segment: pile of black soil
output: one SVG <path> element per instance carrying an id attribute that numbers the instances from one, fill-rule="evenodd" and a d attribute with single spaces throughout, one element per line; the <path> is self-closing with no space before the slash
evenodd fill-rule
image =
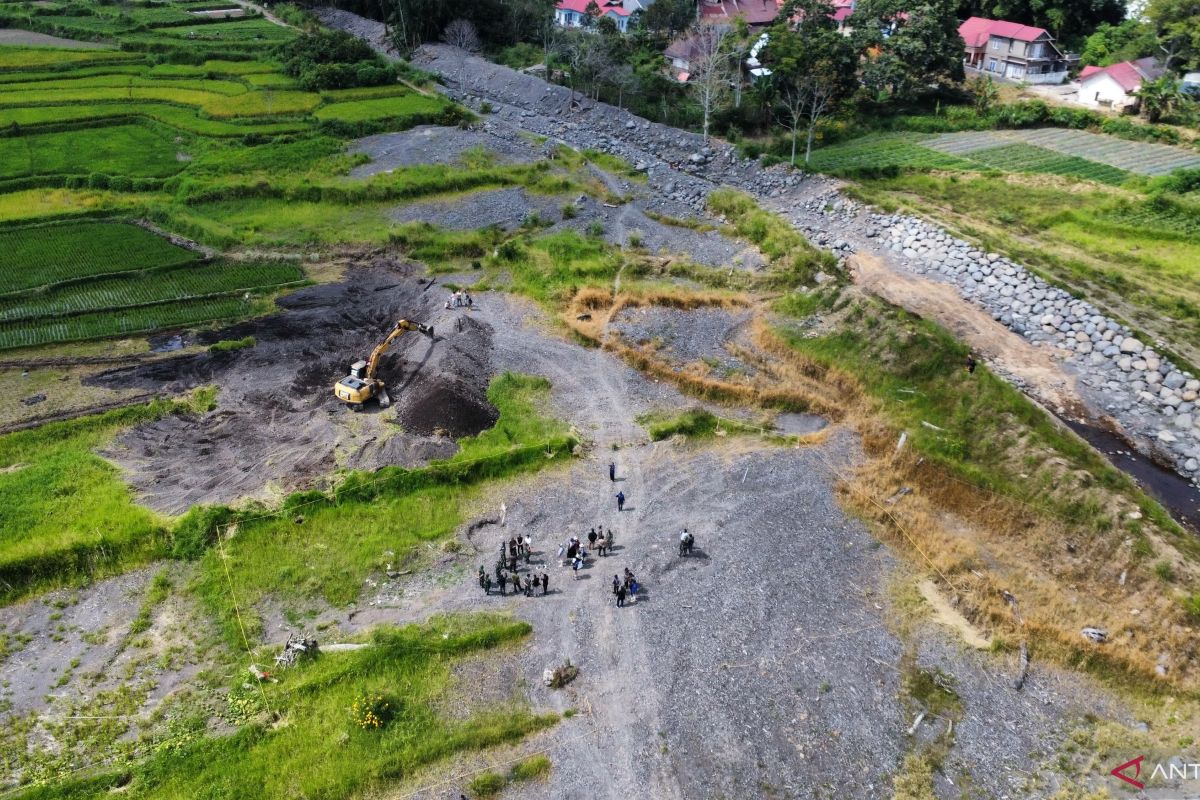
<path id="1" fill-rule="evenodd" d="M 254 347 L 224 352 L 195 354 L 106 371 L 89 382 L 112 388 L 183 392 L 209 384 L 220 387 L 216 411 L 195 418 L 174 417 L 139 426 L 121 435 L 105 454 L 129 472 L 129 478 L 147 504 L 166 513 L 180 513 L 195 503 L 230 503 L 246 497 L 271 498 L 296 489 L 322 485 L 338 469 L 373 469 L 390 464 L 411 466 L 450 456 L 458 449 L 453 439 L 478 433 L 494 424 L 498 414 L 485 395 L 491 376 L 492 327 L 475 312 L 443 309 L 440 290 L 404 265 L 386 262 L 351 270 L 342 282 L 303 289 L 279 300 L 280 313 L 195 337 L 201 343 L 254 336 Z M 348 373 L 350 363 L 367 357 L 401 317 L 435 326 L 433 339 L 411 331 L 399 339 L 380 363 L 378 374 L 386 383 L 393 403 L 389 410 L 371 402 L 362 412 L 353 412 L 333 395 L 333 384 Z"/>

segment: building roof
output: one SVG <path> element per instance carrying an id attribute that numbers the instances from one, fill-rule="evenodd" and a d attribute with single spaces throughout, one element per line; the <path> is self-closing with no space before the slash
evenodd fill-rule
<path id="1" fill-rule="evenodd" d="M 779 0 L 704 0 L 700 5 L 702 18 L 706 21 L 712 21 L 742 17 L 749 25 L 763 25 L 774 22 L 780 11 L 780 5 Z"/>
<path id="2" fill-rule="evenodd" d="M 968 47 L 983 47 L 992 35 L 1022 41 L 1031 42 L 1043 37 L 1051 38 L 1045 29 L 1002 20 L 993 20 L 977 17 L 971 17 L 959 26 L 959 33 Z"/>
<path id="3" fill-rule="evenodd" d="M 619 1 L 615 2 L 611 0 L 596 0 L 602 16 L 612 13 L 622 17 L 631 15 Z M 581 14 L 587 13 L 587 7 L 593 0 L 559 0 L 556 7 L 563 10 L 574 11 Z"/>
<path id="4" fill-rule="evenodd" d="M 1081 71 L 1080 76 L 1081 83 L 1098 75 L 1106 75 L 1114 80 L 1127 93 L 1136 91 L 1144 80 L 1152 80 L 1162 75 L 1165 71 L 1155 57 L 1149 57 L 1132 61 L 1121 62 L 1105 67 L 1087 66 Z"/>

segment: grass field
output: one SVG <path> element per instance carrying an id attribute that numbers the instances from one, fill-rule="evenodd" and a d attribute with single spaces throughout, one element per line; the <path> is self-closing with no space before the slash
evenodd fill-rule
<path id="1" fill-rule="evenodd" d="M 180 171 L 185 166 L 177 158 L 178 146 L 162 133 L 139 125 L 117 125 L 94 130 L 52 133 L 0 138 L 0 179 L 39 175 L 84 175 L 94 172 L 140 177 L 165 177 Z"/>
<path id="2" fill-rule="evenodd" d="M 365 650 L 327 654 L 282 673 L 280 682 L 263 682 L 263 693 L 236 688 L 234 694 L 249 719 L 232 734 L 219 736 L 204 733 L 202 717 L 185 719 L 176 745 L 135 766 L 121 794 L 133 798 L 193 798 L 197 800 L 237 800 L 250 797 L 278 800 L 300 797 L 358 798 L 377 787 L 461 752 L 513 742 L 555 723 L 557 714 L 535 714 L 526 706 L 515 702 L 479 708 L 455 685 L 455 664 L 468 656 L 482 657 L 495 648 L 520 642 L 532 630 L 528 624 L 497 615 L 437 616 L 421 625 L 376 628 Z M 108 796 L 120 778 L 114 774 L 77 782 L 66 782 L 28 796 L 81 800 Z M 363 727 L 357 706 L 377 709 L 381 725 Z M 273 724 L 276 716 L 288 724 Z"/>
<path id="3" fill-rule="evenodd" d="M 206 407 L 212 398 L 206 394 L 188 402 L 157 402 L 0 436 L 0 602 L 7 602 L 41 587 L 91 579 L 138 564 L 167 553 L 167 521 L 136 503 L 115 466 L 96 454 L 118 431 L 135 423 Z"/>

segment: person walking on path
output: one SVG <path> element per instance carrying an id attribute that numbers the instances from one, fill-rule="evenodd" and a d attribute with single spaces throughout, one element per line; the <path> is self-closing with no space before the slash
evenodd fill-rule
<path id="1" fill-rule="evenodd" d="M 525 556 L 525 560 L 528 565 L 530 562 L 530 558 L 532 550 L 532 540 L 530 535 L 526 534 L 524 538 Z"/>
<path id="2" fill-rule="evenodd" d="M 618 512 L 622 512 L 624 508 L 626 498 L 623 491 L 619 491 L 616 496 Z"/>
<path id="3" fill-rule="evenodd" d="M 611 462 L 608 466 L 608 470 L 610 482 L 615 482 L 615 477 L 616 467 L 615 462 Z"/>
<path id="4" fill-rule="evenodd" d="M 548 573 L 543 573 L 542 578 L 542 589 L 543 595 L 548 594 L 549 580 Z"/>
<path id="5" fill-rule="evenodd" d="M 582 566 L 582 558 L 577 555 L 572 563 L 573 574 L 574 573 L 573 577 L 577 579 L 579 575 L 579 572 Z"/>
<path id="6" fill-rule="evenodd" d="M 591 529 L 588 534 L 589 547 L 595 547 L 598 536 L 595 530 Z"/>
<path id="7" fill-rule="evenodd" d="M 511 577 L 511 581 L 514 595 L 520 593 L 520 578 L 518 574 L 514 571 Z"/>
<path id="8" fill-rule="evenodd" d="M 490 595 L 492 586 L 492 578 L 488 575 L 484 573 L 483 578 L 482 586 L 485 592 L 485 595 Z"/>
<path id="9" fill-rule="evenodd" d="M 624 606 L 626 597 L 626 589 L 622 586 L 617 589 L 616 596 L 617 599 L 616 604 L 619 608 Z"/>
<path id="10" fill-rule="evenodd" d="M 605 533 L 605 547 L 608 553 L 611 555 L 614 543 L 614 535 L 611 528 Z"/>
<path id="11" fill-rule="evenodd" d="M 502 596 L 506 596 L 507 576 L 503 570 L 497 569 L 497 580 L 499 589 Z"/>
<path id="12" fill-rule="evenodd" d="M 614 574 L 612 584 L 612 589 L 614 596 L 618 592 L 622 585 L 617 575 Z"/>

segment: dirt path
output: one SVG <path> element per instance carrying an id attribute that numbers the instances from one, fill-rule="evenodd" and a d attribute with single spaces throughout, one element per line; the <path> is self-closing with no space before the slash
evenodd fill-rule
<path id="1" fill-rule="evenodd" d="M 953 285 L 930 280 L 900 270 L 886 260 L 864 251 L 848 258 L 847 264 L 857 285 L 891 303 L 919 316 L 939 323 L 972 348 L 979 358 L 1003 375 L 1020 379 L 1031 396 L 1061 414 L 1076 414 L 1087 405 L 1078 392 L 1074 379 L 1048 349 L 1036 347 L 1001 324 L 976 306 L 964 302 Z"/>

